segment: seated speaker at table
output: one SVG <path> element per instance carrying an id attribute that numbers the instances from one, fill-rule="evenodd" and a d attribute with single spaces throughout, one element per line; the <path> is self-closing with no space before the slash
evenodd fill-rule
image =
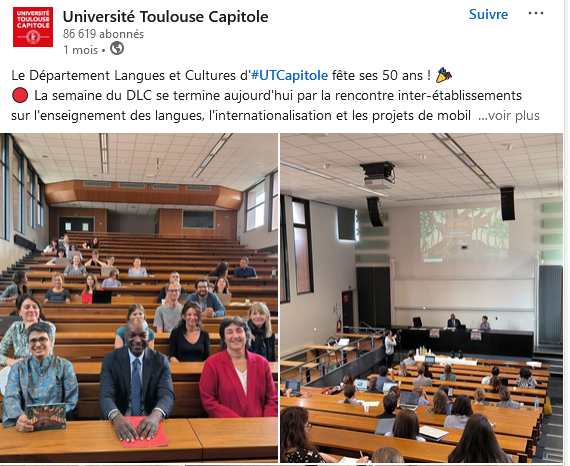
<path id="1" fill-rule="evenodd" d="M 45 322 L 36 322 L 30 326 L 26 332 L 27 339 L 31 356 L 20 361 L 13 366 L 8 377 L 3 404 L 3 423 L 4 427 L 16 426 L 17 430 L 24 432 L 30 432 L 34 429 L 32 420 L 28 419 L 25 413 L 26 407 L 35 404 L 44 404 L 65 403 L 66 415 L 68 419 L 73 418 L 78 401 L 79 388 L 72 364 L 68 361 L 52 354 L 54 339 L 53 327 Z"/>
<path id="2" fill-rule="evenodd" d="M 225 418 L 236 417 L 276 417 L 278 413 L 277 402 L 278 398 L 269 363 L 266 359 L 247 350 L 251 337 L 251 333 L 247 323 L 238 317 L 224 319 L 220 325 L 221 351 L 207 359 L 204 365 L 200 381 L 200 391 L 203 408 L 211 417 Z"/>

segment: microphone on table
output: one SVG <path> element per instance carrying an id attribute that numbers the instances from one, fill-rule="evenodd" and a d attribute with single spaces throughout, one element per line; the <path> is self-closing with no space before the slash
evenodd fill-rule
<path id="1" fill-rule="evenodd" d="M 470 325 L 470 329 L 473 329 L 474 319 Z"/>

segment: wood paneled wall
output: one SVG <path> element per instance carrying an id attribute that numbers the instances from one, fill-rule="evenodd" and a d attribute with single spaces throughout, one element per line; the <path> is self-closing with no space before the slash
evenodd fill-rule
<path id="1" fill-rule="evenodd" d="M 159 212 L 159 234 L 169 234 L 191 236 L 212 236 L 210 235 L 222 236 L 231 240 L 235 240 L 237 227 L 237 212 L 233 211 L 215 211 L 214 224 L 214 229 L 182 228 L 183 218 L 183 214 L 181 209 L 161 209 Z"/>

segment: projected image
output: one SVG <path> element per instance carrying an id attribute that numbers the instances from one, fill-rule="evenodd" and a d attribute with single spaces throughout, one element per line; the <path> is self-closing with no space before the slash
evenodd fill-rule
<path id="1" fill-rule="evenodd" d="M 459 209 L 428 211 L 420 211 L 420 247 L 422 262 L 439 262 L 458 259 L 493 260 L 506 260 L 509 247 L 509 224 L 502 220 L 501 210 L 499 207 Z"/>

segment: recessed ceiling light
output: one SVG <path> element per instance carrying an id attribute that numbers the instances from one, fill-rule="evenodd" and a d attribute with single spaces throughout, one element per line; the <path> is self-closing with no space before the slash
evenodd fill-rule
<path id="1" fill-rule="evenodd" d="M 422 153 L 423 154 L 419 154 L 419 158 L 423 160 L 426 160 L 427 159 L 427 155 Z"/>
<path id="2" fill-rule="evenodd" d="M 41 157 L 46 159 L 50 157 L 47 155 L 41 155 L 43 156 Z"/>
<path id="3" fill-rule="evenodd" d="M 328 169 L 330 168 L 330 164 L 324 164 L 323 167 L 326 171 Z"/>
<path id="4" fill-rule="evenodd" d="M 151 178 L 155 177 L 155 175 L 153 174 L 147 174 L 146 177 Z"/>
<path id="5" fill-rule="evenodd" d="M 261 169 L 265 168 L 264 167 L 264 165 L 263 164 L 260 164 L 256 165 L 256 168 Z"/>

